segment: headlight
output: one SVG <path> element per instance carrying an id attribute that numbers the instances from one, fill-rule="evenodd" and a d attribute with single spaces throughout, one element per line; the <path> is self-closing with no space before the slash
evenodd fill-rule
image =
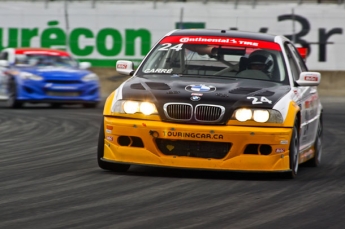
<path id="1" fill-rule="evenodd" d="M 267 122 L 269 118 L 269 112 L 266 110 L 254 110 L 253 117 L 254 121 L 262 123 Z"/>
<path id="2" fill-rule="evenodd" d="M 154 104 L 149 102 L 144 102 L 140 103 L 140 109 L 139 107 L 140 112 L 141 112 L 146 115 L 151 115 L 149 114 L 157 113 L 157 112 L 156 108 Z"/>
<path id="3" fill-rule="evenodd" d="M 239 121 L 243 122 L 251 119 L 252 117 L 252 111 L 249 109 L 242 108 L 244 109 L 239 109 L 235 111 L 235 118 Z"/>
<path id="4" fill-rule="evenodd" d="M 82 81 L 87 82 L 91 81 L 95 81 L 98 80 L 98 76 L 96 74 L 92 73 L 91 73 L 89 74 L 88 74 L 82 78 Z"/>
<path id="5" fill-rule="evenodd" d="M 123 100 L 121 101 L 117 101 L 115 104 L 113 108 L 113 112 L 130 114 L 141 113 L 145 115 L 157 114 L 158 112 L 154 104 L 150 102 L 133 101 L 127 100 Z"/>
<path id="6" fill-rule="evenodd" d="M 43 77 L 27 72 L 21 72 L 19 75 L 19 77 L 25 80 L 30 79 L 28 80 L 33 80 L 38 81 L 43 80 Z"/>
<path id="7" fill-rule="evenodd" d="M 139 102 L 133 101 L 125 101 L 123 104 L 123 109 L 125 113 L 129 114 L 133 114 L 137 112 L 139 112 Z"/>
<path id="8" fill-rule="evenodd" d="M 256 109 L 240 108 L 235 111 L 233 116 L 232 119 L 236 119 L 237 121 L 244 122 L 250 120 L 254 120 L 255 122 L 264 123 L 283 123 L 283 119 L 281 114 L 279 111 L 270 109 Z"/>

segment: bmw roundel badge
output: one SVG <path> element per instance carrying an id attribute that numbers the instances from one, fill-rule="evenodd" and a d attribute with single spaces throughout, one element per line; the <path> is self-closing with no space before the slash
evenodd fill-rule
<path id="1" fill-rule="evenodd" d="M 198 101 L 202 98 L 198 96 L 193 96 L 189 99 L 191 99 L 191 101 Z"/>
<path id="2" fill-rule="evenodd" d="M 212 92 L 216 91 L 216 87 L 209 85 L 205 85 L 202 84 L 198 85 L 189 85 L 185 87 L 185 90 L 191 92 L 200 92 L 205 93 Z"/>

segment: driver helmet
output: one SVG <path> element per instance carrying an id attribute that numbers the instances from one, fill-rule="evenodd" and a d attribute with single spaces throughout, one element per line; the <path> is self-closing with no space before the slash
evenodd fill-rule
<path id="1" fill-rule="evenodd" d="M 271 54 L 266 51 L 262 50 L 257 50 L 250 54 L 249 58 L 248 59 L 248 69 L 254 70 L 258 70 L 262 71 L 266 73 L 271 73 L 273 68 L 273 59 L 271 55 Z"/>

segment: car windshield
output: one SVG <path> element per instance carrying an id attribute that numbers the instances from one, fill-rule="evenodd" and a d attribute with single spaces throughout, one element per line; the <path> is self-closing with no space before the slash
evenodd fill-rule
<path id="1" fill-rule="evenodd" d="M 193 44 L 171 43 L 166 43 L 162 42 L 155 47 L 138 71 L 139 75 L 160 74 L 187 76 L 210 77 L 239 78 L 243 78 L 265 80 L 288 84 L 288 80 L 280 48 L 271 49 L 254 47 L 223 45 Z M 275 47 L 279 47 L 277 44 L 273 43 Z"/>
<path id="2" fill-rule="evenodd" d="M 61 67 L 77 67 L 78 63 L 72 58 L 68 56 L 49 55 L 43 54 L 26 54 L 22 55 L 16 55 L 15 61 L 15 65 L 21 67 L 19 66 L 26 67 L 32 66 L 39 67 L 46 67 L 50 66 Z"/>

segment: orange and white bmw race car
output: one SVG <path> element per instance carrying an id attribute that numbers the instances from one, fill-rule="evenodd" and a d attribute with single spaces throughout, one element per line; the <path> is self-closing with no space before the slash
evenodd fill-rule
<path id="1" fill-rule="evenodd" d="M 236 31 L 195 29 L 171 31 L 158 41 L 135 71 L 131 61 L 118 61 L 116 67 L 118 72 L 132 76 L 111 93 L 106 101 L 99 136 L 97 159 L 101 169 L 124 172 L 128 170 L 131 164 L 191 169 L 219 170 L 249 172 L 279 172 L 292 178 L 296 176 L 300 163 L 308 163 L 313 166 L 318 166 L 321 160 L 322 144 L 322 108 L 317 89 L 321 79 L 320 73 L 309 71 L 299 49 L 294 46 L 291 41 L 282 36 Z"/>

